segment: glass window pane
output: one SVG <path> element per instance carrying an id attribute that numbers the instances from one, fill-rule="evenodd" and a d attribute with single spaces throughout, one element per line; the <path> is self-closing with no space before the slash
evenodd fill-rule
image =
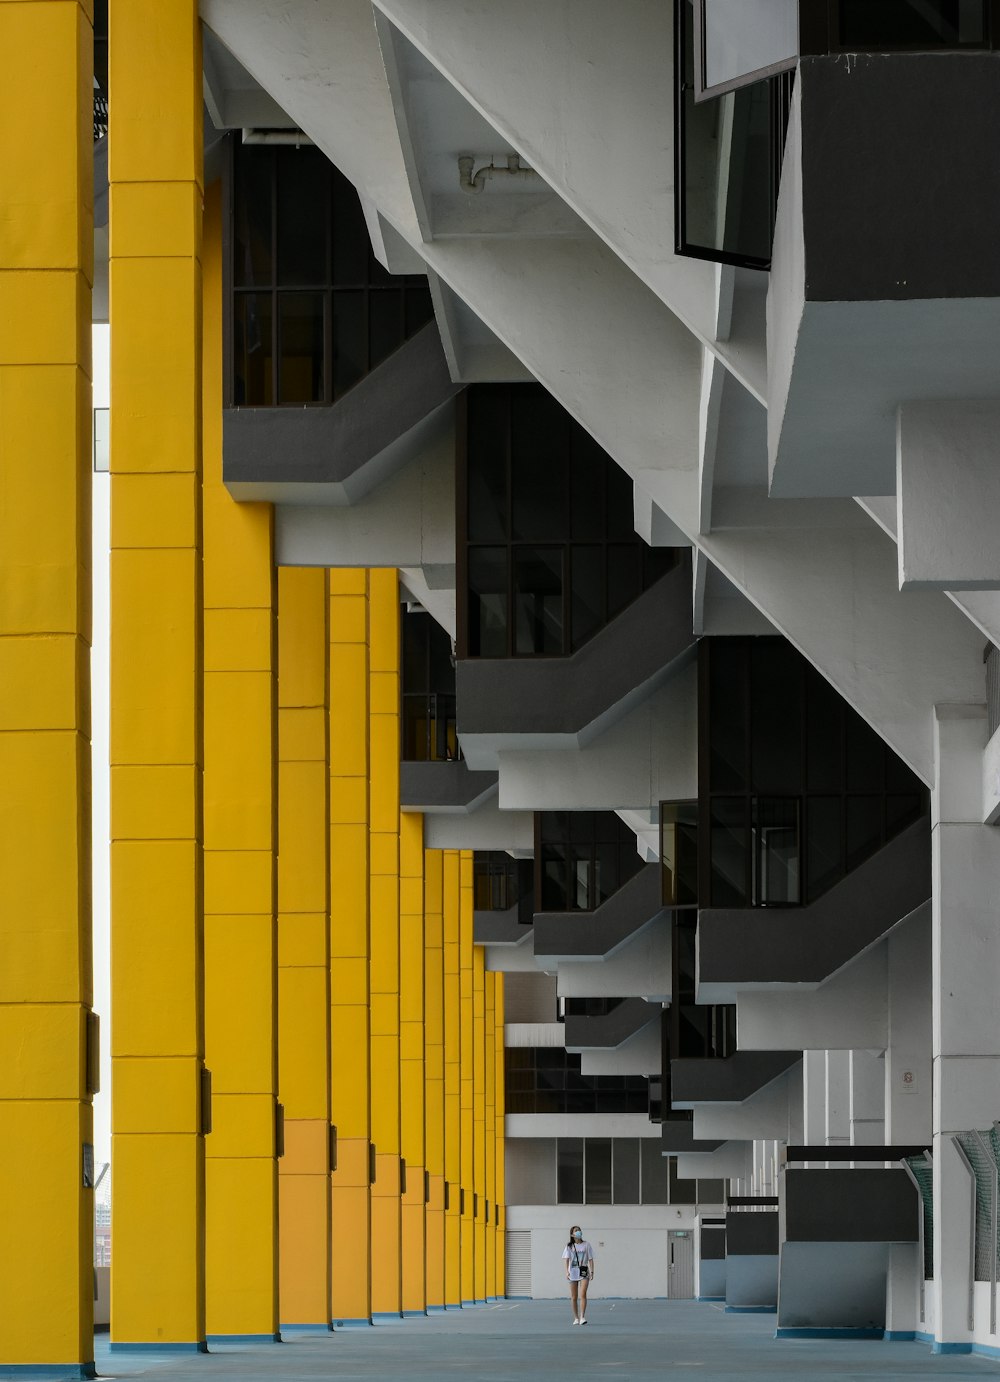
<path id="1" fill-rule="evenodd" d="M 234 304 L 234 403 L 238 406 L 270 406 L 273 402 L 273 334 L 271 294 L 237 293 Z"/>
<path id="2" fill-rule="evenodd" d="M 557 1199 L 558 1203 L 577 1204 L 584 1204 L 583 1183 L 583 1138 L 558 1138 L 557 1143 Z"/>
<path id="3" fill-rule="evenodd" d="M 710 787 L 712 791 L 738 791 L 744 788 L 748 775 L 747 695 L 748 652 L 746 645 L 725 640 L 712 640 L 709 652 L 709 681 Z"/>
<path id="4" fill-rule="evenodd" d="M 512 392 L 511 398 L 511 474 L 512 534 L 515 539 L 561 541 L 568 536 L 569 503 L 568 488 L 568 441 L 569 417 L 554 399 L 541 389 Z"/>
<path id="5" fill-rule="evenodd" d="M 612 1146 L 611 1139 L 595 1138 L 587 1138 L 586 1142 L 585 1161 L 585 1203 L 590 1204 L 610 1204 L 612 1200 L 612 1178 L 611 1174 Z"/>
<path id="6" fill-rule="evenodd" d="M 424 325 L 433 318 L 433 306 L 428 283 L 419 280 L 415 282 L 408 282 L 405 291 L 405 333 L 407 338 L 413 335 Z"/>
<path id="7" fill-rule="evenodd" d="M 742 798 L 716 798 L 711 803 L 710 833 L 711 907 L 741 907 L 747 905 L 747 828 L 745 802 Z"/>
<path id="8" fill-rule="evenodd" d="M 369 291 L 369 367 L 373 369 L 397 349 L 403 343 L 403 293 L 393 288 Z"/>
<path id="9" fill-rule="evenodd" d="M 333 206 L 332 246 L 333 250 L 333 284 L 341 287 L 362 285 L 367 282 L 370 242 L 358 194 L 349 181 L 336 170 L 332 172 Z"/>
<path id="10" fill-rule="evenodd" d="M 519 655 L 542 654 L 559 654 L 563 652 L 563 587 L 562 568 L 563 550 L 559 548 L 514 548 L 514 595 L 516 628 L 515 651 Z"/>
<path id="11" fill-rule="evenodd" d="M 924 799 L 919 794 L 907 794 L 905 795 L 889 795 L 886 799 L 886 838 L 891 838 L 919 818 L 924 808 Z"/>
<path id="12" fill-rule="evenodd" d="M 295 293 L 278 294 L 279 320 L 279 403 L 306 403 L 322 401 L 324 394 L 324 302 L 322 293 Z"/>
<path id="13" fill-rule="evenodd" d="M 634 496 L 633 483 L 629 475 L 609 458 L 606 460 L 607 472 L 607 490 L 606 535 L 609 540 L 616 541 L 636 542 L 634 515 Z"/>
<path id="14" fill-rule="evenodd" d="M 800 879 L 799 803 L 797 799 L 755 798 L 753 804 L 754 859 L 753 900 L 756 906 L 797 905 L 799 901 Z"/>
<path id="15" fill-rule="evenodd" d="M 333 328 L 333 386 L 334 398 L 339 398 L 367 373 L 367 337 L 365 315 L 365 294 L 354 291 L 335 291 L 332 296 Z"/>
<path id="16" fill-rule="evenodd" d="M 846 716 L 847 788 L 848 792 L 877 792 L 882 790 L 884 745 L 880 737 L 852 710 L 848 709 Z"/>
<path id="17" fill-rule="evenodd" d="M 604 621 L 603 548 L 599 546 L 575 546 L 571 549 L 572 631 L 572 649 L 576 649 L 603 626 Z"/>
<path id="18" fill-rule="evenodd" d="M 840 792 L 843 788 L 843 719 L 844 705 L 838 694 L 826 680 L 810 668 L 806 673 L 807 751 L 807 779 L 809 792 Z"/>
<path id="19" fill-rule="evenodd" d="M 603 501 L 606 472 L 610 469 L 616 470 L 603 450 L 583 428 L 573 424 L 571 428 L 571 467 L 572 515 L 571 530 L 574 541 L 600 540 L 604 535 Z"/>
<path id="20" fill-rule="evenodd" d="M 848 873 L 878 849 L 882 841 L 882 800 L 876 796 L 852 796 L 847 798 L 846 823 L 846 864 Z"/>
<path id="21" fill-rule="evenodd" d="M 663 877 L 663 901 L 666 906 L 692 906 L 697 904 L 697 802 L 671 803 L 661 803 L 661 862 Z"/>
<path id="22" fill-rule="evenodd" d="M 278 283 L 289 286 L 322 286 L 329 280 L 327 263 L 329 163 L 317 149 L 305 147 L 300 149 L 282 149 L 277 166 L 277 196 Z"/>
<path id="23" fill-rule="evenodd" d="M 982 45 L 985 40 L 985 7 L 982 0 L 903 0 L 840 0 L 839 46 L 853 51 L 862 50 L 889 51 L 903 49 L 930 49 Z"/>
<path id="24" fill-rule="evenodd" d="M 642 591 L 642 553 L 638 542 L 630 545 L 616 545 L 608 547 L 608 575 L 607 614 L 609 621 L 635 599 Z"/>
<path id="25" fill-rule="evenodd" d="M 404 607 L 402 614 L 402 689 L 404 693 L 426 692 L 430 691 L 428 652 L 430 616 L 425 613 L 407 611 Z"/>
<path id="26" fill-rule="evenodd" d="M 802 768 L 802 721 L 803 699 L 802 660 L 791 646 L 782 640 L 765 639 L 755 641 L 751 649 L 751 771 L 754 788 L 762 793 L 796 794 L 801 790 Z"/>
<path id="27" fill-rule="evenodd" d="M 641 1151 L 641 1196 L 643 1204 L 666 1204 L 668 1200 L 668 1158 L 662 1154 L 660 1139 L 644 1138 L 639 1140 Z"/>
<path id="28" fill-rule="evenodd" d="M 235 214 L 233 256 L 233 275 L 236 286 L 272 286 L 272 187 L 273 151 L 265 148 L 247 148 L 239 146 L 236 153 L 235 170 Z"/>
<path id="29" fill-rule="evenodd" d="M 826 891 L 843 876 L 843 848 L 842 797 L 810 797 L 807 807 L 808 901 L 812 901 Z"/>
<path id="30" fill-rule="evenodd" d="M 798 52 L 798 0 L 703 0 L 705 86 L 710 87 L 731 81 L 793 58 Z"/>
<path id="31" fill-rule="evenodd" d="M 509 404 L 506 392 L 480 388 L 470 390 L 468 396 L 467 459 L 468 513 L 469 539 L 473 541 L 495 541 L 507 537 L 507 459 L 509 432 Z"/>
<path id="32" fill-rule="evenodd" d="M 503 548 L 470 548 L 468 555 L 468 579 L 469 591 L 468 614 L 468 648 L 470 656 L 501 657 L 507 656 L 507 550 Z"/>
<path id="33" fill-rule="evenodd" d="M 542 874 L 541 903 L 542 911 L 564 911 L 568 909 L 570 868 L 563 846 L 546 846 L 543 852 L 541 876 Z"/>
<path id="34" fill-rule="evenodd" d="M 612 1145 L 613 1159 L 613 1199 L 615 1204 L 639 1204 L 639 1155 L 640 1139 L 615 1138 Z"/>

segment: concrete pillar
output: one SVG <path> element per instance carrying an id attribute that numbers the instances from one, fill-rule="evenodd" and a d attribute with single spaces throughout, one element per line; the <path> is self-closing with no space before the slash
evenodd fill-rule
<path id="1" fill-rule="evenodd" d="M 474 1238 L 474 1299 L 480 1303 L 486 1303 L 486 1207 L 487 1203 L 486 1104 L 486 994 L 484 954 L 483 946 L 473 946 L 473 1188 Z"/>
<path id="2" fill-rule="evenodd" d="M 495 1287 L 497 1297 L 501 1299 L 506 1295 L 506 1268 L 505 1245 L 506 1226 L 505 1177 L 505 1058 L 504 1035 L 505 1012 L 504 1003 L 504 975 L 497 972 L 494 991 L 495 1037 L 495 1086 L 496 1154 L 495 1183 L 497 1225 L 495 1249 L 496 1255 L 496 1268 Z"/>
<path id="3" fill-rule="evenodd" d="M 278 573 L 278 810 L 279 814 L 278 923 L 279 1094 L 284 1111 L 284 1155 L 279 1162 L 279 1297 L 282 1328 L 329 1327 L 331 1242 L 330 1193 L 330 1074 L 328 665 L 328 580 L 324 569 L 281 568 Z"/>
<path id="4" fill-rule="evenodd" d="M 426 1208 L 425 1011 L 425 954 L 423 817 L 417 813 L 402 812 L 400 816 L 400 1065 L 401 1096 L 401 1148 L 406 1170 L 406 1185 L 402 1200 L 402 1308 L 404 1315 L 425 1313 L 427 1301 L 426 1255 Z"/>
<path id="5" fill-rule="evenodd" d="M 200 30 L 196 0 L 113 0 L 110 9 L 110 209 L 112 550 L 111 555 L 111 817 L 113 1057 L 113 1181 L 112 1348 L 162 1346 L 204 1350 L 203 926 L 201 773 L 203 672 L 201 551 L 203 80 Z"/>
<path id="6" fill-rule="evenodd" d="M 444 853 L 439 850 L 424 850 L 424 915 L 425 937 L 424 963 L 425 1003 L 425 1158 L 429 1179 L 429 1195 L 426 1214 L 426 1300 L 428 1310 L 443 1310 L 445 1305 L 445 1020 L 443 926 Z"/>
<path id="7" fill-rule="evenodd" d="M 475 1177 L 474 1109 L 475 1105 L 474 1057 L 473 884 L 471 851 L 462 851 L 460 855 L 459 970 L 460 1004 L 460 1130 L 461 1304 L 472 1304 L 475 1300 L 475 1228 L 474 1207 Z"/>
<path id="8" fill-rule="evenodd" d="M 895 929 L 888 938 L 888 1041 L 884 1063 L 885 1091 L 886 1143 L 901 1145 L 918 1145 L 930 1142 L 932 1130 L 932 1072 L 931 1049 L 932 1000 L 931 969 L 931 908 L 927 907 Z"/>
<path id="9" fill-rule="evenodd" d="M 460 1213 L 462 1168 L 461 1124 L 462 1120 L 461 1015 L 459 921 L 460 899 L 460 853 L 454 850 L 445 850 L 444 856 L 443 899 L 444 1069 L 445 1125 L 444 1130 L 445 1192 L 445 1308 L 460 1308 L 462 1301 L 462 1238 Z"/>
<path id="10" fill-rule="evenodd" d="M 369 698 L 370 769 L 370 945 L 371 1137 L 376 1149 L 376 1174 L 371 1193 L 372 1315 L 399 1318 L 402 1308 L 401 1217 L 400 1000 L 399 825 L 399 597 L 397 572 L 393 569 L 373 569 L 369 574 L 370 693 Z"/>
<path id="11" fill-rule="evenodd" d="M 99 1044 L 92 1002 L 90 862 L 90 355 L 92 259 L 92 6 L 72 0 L 51 0 L 45 4 L 0 4 L 0 41 L 8 55 L 4 86 L 12 123 L 4 143 L 3 210 L 0 219 L 0 690 L 0 1102 L 7 1184 L 0 1230 L 0 1364 L 65 1377 L 93 1376 L 93 1174 L 93 1114 Z"/>
<path id="12" fill-rule="evenodd" d="M 851 1142 L 850 1113 L 850 1064 L 848 1051 L 826 1050 L 825 1057 L 826 1091 L 824 1136 L 823 1140 L 827 1146 L 847 1145 Z"/>
<path id="13" fill-rule="evenodd" d="M 951 1140 L 955 1132 L 989 1127 L 1000 1106 L 1000 1031 L 996 1019 L 997 976 L 1000 972 L 1000 832 L 982 824 L 981 762 L 988 731 L 983 706 L 937 706 L 934 725 L 935 783 L 932 799 L 933 886 L 932 957 L 932 1030 L 934 1091 L 933 1132 L 934 1162 L 934 1279 L 936 1347 L 969 1342 L 968 1299 L 970 1269 L 970 1179 Z"/>
<path id="14" fill-rule="evenodd" d="M 885 1079 L 882 1059 L 879 1054 L 868 1050 L 852 1050 L 849 1054 L 849 1102 L 850 1140 L 853 1144 L 870 1145 L 885 1143 Z"/>
<path id="15" fill-rule="evenodd" d="M 331 1060 L 331 1118 L 338 1131 L 338 1165 L 330 1180 L 333 1242 L 331 1283 L 332 1321 L 371 1322 L 371 1165 L 369 804 L 369 579 L 367 570 L 330 571 L 329 633 L 331 922 L 330 926 Z"/>
<path id="16" fill-rule="evenodd" d="M 236 504 L 223 485 L 222 207 L 218 182 L 206 196 L 204 247 L 203 441 L 204 607 L 204 906 L 206 1063 L 212 1072 L 212 1132 L 206 1143 L 206 1328 L 209 1337 L 278 1340 L 278 1178 L 276 1148 L 277 1087 L 276 774 L 275 580 L 272 507 L 263 503 Z"/>

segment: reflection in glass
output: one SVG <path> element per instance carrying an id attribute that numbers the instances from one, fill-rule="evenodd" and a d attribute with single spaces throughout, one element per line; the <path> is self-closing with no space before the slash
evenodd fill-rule
<path id="1" fill-rule="evenodd" d="M 798 0 L 701 0 L 704 17 L 704 75 L 706 88 L 731 82 L 794 58 L 798 50 Z"/>
<path id="2" fill-rule="evenodd" d="M 505 547 L 470 548 L 468 558 L 469 611 L 469 649 L 471 656 L 502 657 L 507 656 L 507 555 Z"/>
<path id="3" fill-rule="evenodd" d="M 584 1204 L 584 1155 L 582 1138 L 558 1138 L 557 1143 L 557 1199 L 558 1203 L 575 1204 Z"/>
<path id="4" fill-rule="evenodd" d="M 612 1204 L 612 1143 L 610 1138 L 587 1138 L 585 1169 L 585 1196 L 587 1204 Z"/>
<path id="5" fill-rule="evenodd" d="M 514 548 L 515 654 L 560 654 L 563 650 L 563 603 L 562 548 Z"/>
<path id="6" fill-rule="evenodd" d="M 797 905 L 800 900 L 800 856 L 799 801 L 795 798 L 773 798 L 757 797 L 753 803 L 753 906 Z"/>
<path id="7" fill-rule="evenodd" d="M 234 325 L 234 402 L 239 406 L 270 406 L 273 401 L 272 304 L 271 294 L 240 293 L 235 296 Z"/>
<path id="8" fill-rule="evenodd" d="M 839 0 L 839 46 L 850 51 L 868 50 L 887 51 L 906 49 L 929 50 L 983 45 L 986 39 L 986 7 L 983 0 L 876 0 Z"/>
<path id="9" fill-rule="evenodd" d="M 717 798 L 712 801 L 710 824 L 711 870 L 711 893 L 709 905 L 715 907 L 739 907 L 747 905 L 746 858 L 747 832 L 744 798 Z"/>
<path id="10" fill-rule="evenodd" d="M 324 309 L 322 293 L 283 293 L 278 296 L 279 310 L 279 403 L 309 403 L 319 401 L 323 398 L 324 360 Z"/>
<path id="11" fill-rule="evenodd" d="M 668 907 L 698 906 L 698 811 L 697 802 L 661 802 L 660 856 L 663 879 L 663 904 Z"/>
<path id="12" fill-rule="evenodd" d="M 639 1167 L 640 1147 L 640 1138 L 614 1138 L 613 1143 L 612 1177 L 613 1181 L 613 1202 L 617 1204 L 638 1204 L 640 1197 L 640 1171 Z"/>
<path id="13" fill-rule="evenodd" d="M 668 1199 L 668 1158 L 662 1154 L 659 1139 L 644 1138 L 639 1140 L 640 1144 L 641 1170 L 641 1199 L 643 1204 L 666 1204 Z"/>
<path id="14" fill-rule="evenodd" d="M 328 282 L 327 249 L 327 211 L 328 179 L 324 170 L 306 150 L 297 150 L 279 161 L 277 171 L 277 214 L 278 282 L 280 286 L 319 286 Z"/>

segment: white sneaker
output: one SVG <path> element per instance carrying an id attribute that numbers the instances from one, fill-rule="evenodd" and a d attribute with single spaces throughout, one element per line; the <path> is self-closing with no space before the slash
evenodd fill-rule
<path id="1" fill-rule="evenodd" d="M 585 1316 L 580 1321 L 581 1326 L 582 1325 L 586 1325 L 588 1322 Z"/>

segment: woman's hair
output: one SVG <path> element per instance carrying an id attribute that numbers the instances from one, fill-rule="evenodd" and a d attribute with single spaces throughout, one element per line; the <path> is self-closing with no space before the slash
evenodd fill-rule
<path id="1" fill-rule="evenodd" d="M 574 1237 L 573 1236 L 576 1230 L 581 1227 L 578 1225 L 573 1225 L 569 1232 L 569 1240 L 567 1244 L 568 1248 L 569 1247 L 573 1246 Z"/>

